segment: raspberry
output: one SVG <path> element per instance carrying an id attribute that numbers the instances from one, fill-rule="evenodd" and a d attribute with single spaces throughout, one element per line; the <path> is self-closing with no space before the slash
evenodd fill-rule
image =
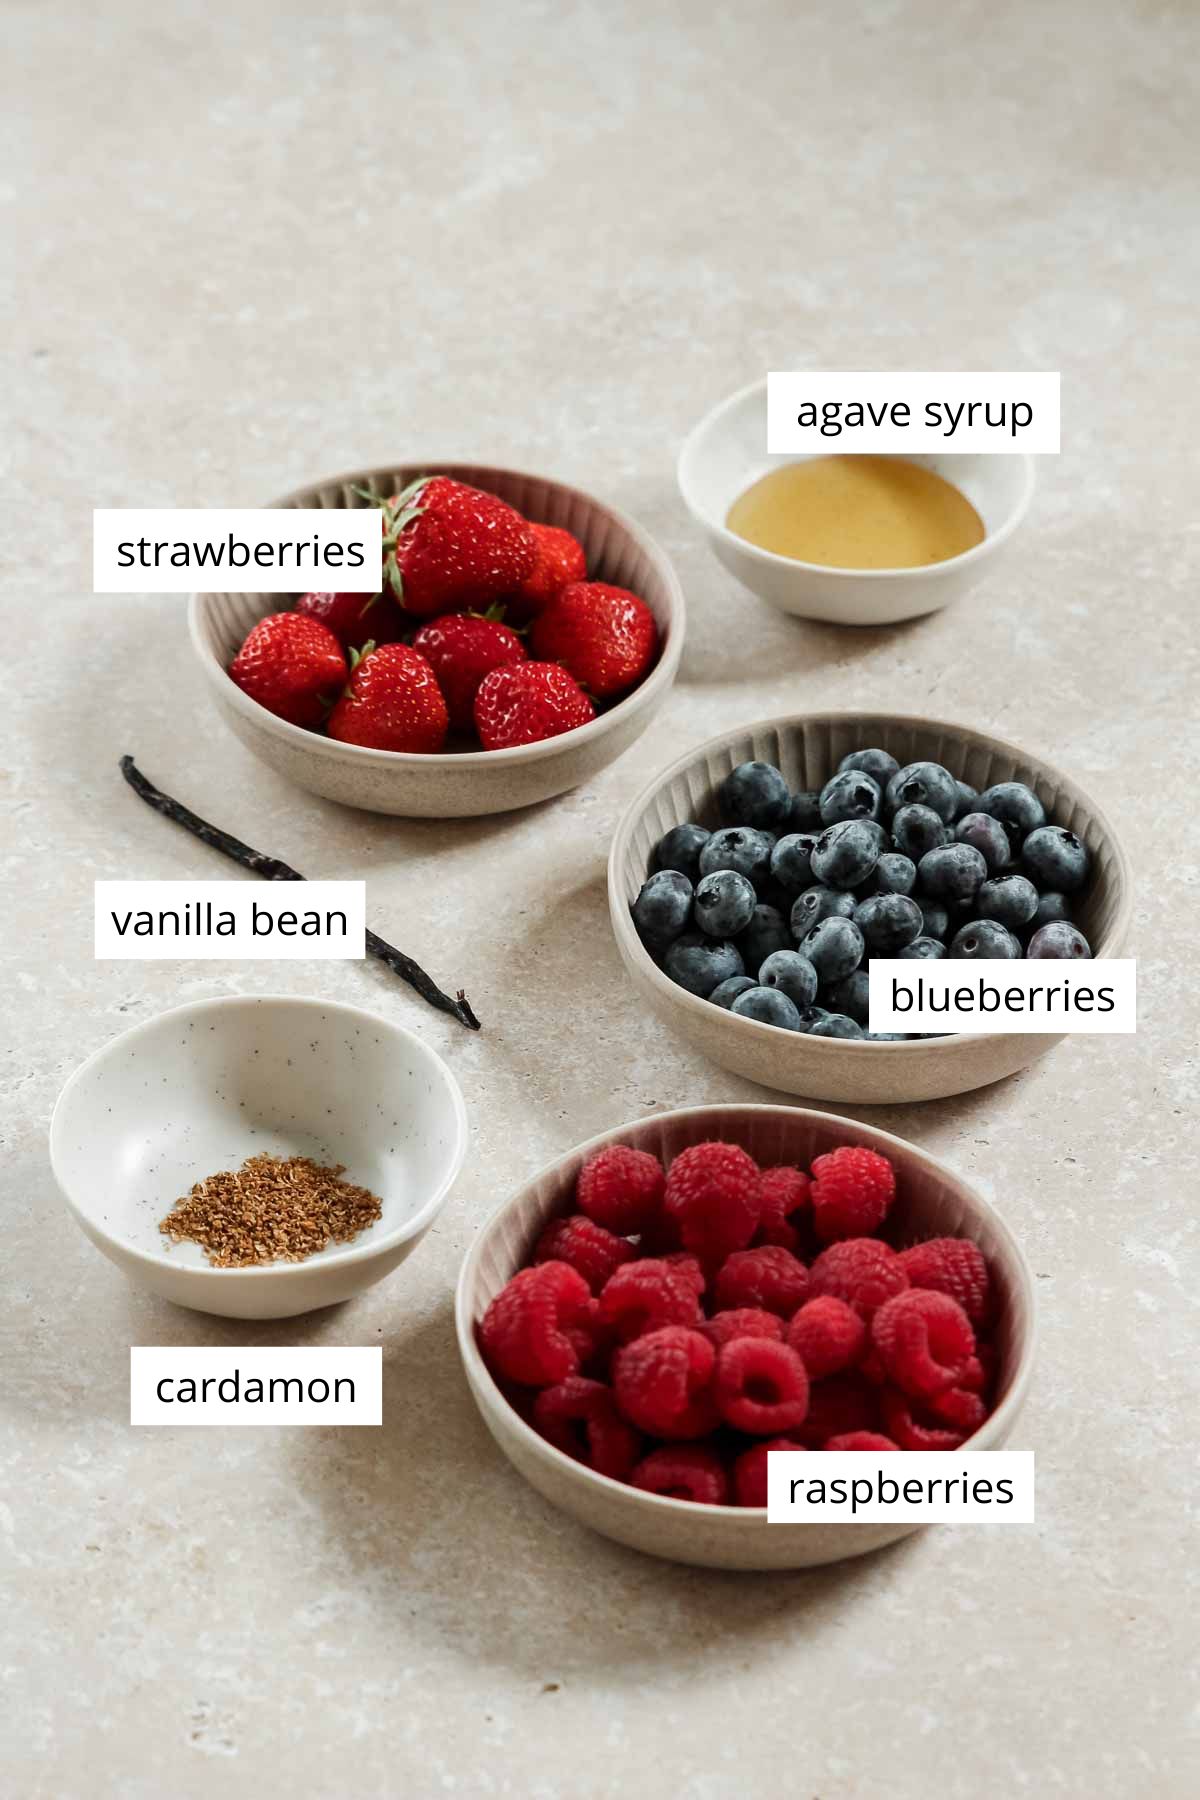
<path id="1" fill-rule="evenodd" d="M 986 1260 L 976 1244 L 965 1238 L 942 1237 L 915 1244 L 899 1254 L 911 1287 L 943 1292 L 956 1301 L 974 1325 L 979 1326 L 990 1317 L 992 1301 L 990 1274 Z"/>
<path id="2" fill-rule="evenodd" d="M 890 1299 L 876 1314 L 872 1322 L 872 1338 L 891 1382 L 910 1395 L 923 1398 L 957 1386 L 976 1348 L 971 1324 L 958 1304 L 947 1295 L 931 1290 L 911 1289 Z"/>
<path id="3" fill-rule="evenodd" d="M 718 1351 L 725 1344 L 739 1337 L 755 1336 L 781 1341 L 784 1336 L 784 1323 L 777 1314 L 754 1308 L 737 1308 L 718 1312 L 698 1327 Z"/>
<path id="4" fill-rule="evenodd" d="M 959 1386 L 944 1391 L 925 1400 L 926 1410 L 938 1421 L 969 1435 L 978 1430 L 989 1416 L 989 1409 L 980 1394 Z"/>
<path id="5" fill-rule="evenodd" d="M 618 1480 L 626 1479 L 638 1458 L 641 1446 L 639 1436 L 619 1415 L 611 1388 L 600 1382 L 576 1376 L 538 1393 L 533 1410 L 534 1427 L 554 1446 L 595 1471 Z"/>
<path id="6" fill-rule="evenodd" d="M 684 1247 L 708 1263 L 722 1263 L 729 1254 L 748 1245 L 761 1216 L 760 1173 L 754 1160 L 740 1147 L 722 1142 L 707 1142 L 687 1148 L 672 1163 L 667 1176 L 663 1211 L 666 1218 L 677 1222 Z"/>
<path id="7" fill-rule="evenodd" d="M 707 1287 L 706 1277 L 698 1260 L 687 1251 L 675 1250 L 665 1254 L 661 1260 L 676 1271 L 692 1285 L 698 1298 L 703 1295 Z"/>
<path id="8" fill-rule="evenodd" d="M 898 1451 L 900 1446 L 890 1438 L 880 1433 L 868 1431 L 853 1431 L 828 1439 L 824 1446 L 824 1450 L 836 1452 L 841 1451 L 883 1452 Z"/>
<path id="9" fill-rule="evenodd" d="M 949 1428 L 918 1406 L 916 1402 L 895 1387 L 882 1390 L 881 1405 L 885 1430 L 903 1450 L 949 1451 L 958 1448 L 965 1440 L 963 1432 Z"/>
<path id="10" fill-rule="evenodd" d="M 833 1375 L 811 1385 L 808 1413 L 797 1434 L 807 1448 L 820 1450 L 831 1437 L 859 1431 L 876 1429 L 879 1421 L 879 1406 L 875 1390 L 855 1374 Z"/>
<path id="11" fill-rule="evenodd" d="M 600 1319 L 623 1344 L 666 1325 L 693 1325 L 702 1318 L 698 1296 L 687 1272 L 658 1259 L 644 1259 L 624 1264 L 614 1272 L 602 1290 L 599 1301 Z"/>
<path id="12" fill-rule="evenodd" d="M 762 1244 L 776 1245 L 797 1252 L 801 1241 L 798 1225 L 811 1217 L 810 1181 L 808 1175 L 793 1166 L 778 1166 L 763 1171 L 761 1181 L 761 1212 L 756 1241 Z"/>
<path id="13" fill-rule="evenodd" d="M 642 1336 L 618 1350 L 613 1362 L 613 1382 L 618 1406 L 627 1420 L 648 1433 L 670 1439 L 698 1438 L 713 1428 L 718 1420 L 709 1389 L 717 1356 L 711 1344 L 697 1331 L 670 1325 Z"/>
<path id="14" fill-rule="evenodd" d="M 649 1153 L 629 1146 L 617 1144 L 609 1146 L 590 1157 L 579 1172 L 575 1199 L 580 1211 L 600 1225 L 619 1235 L 635 1235 L 645 1230 L 660 1210 L 666 1178 L 659 1160 Z"/>
<path id="15" fill-rule="evenodd" d="M 810 1269 L 810 1291 L 813 1296 L 832 1295 L 852 1306 L 868 1321 L 879 1306 L 908 1287 L 908 1278 L 895 1251 L 878 1240 L 870 1238 L 850 1238 L 830 1246 L 817 1257 Z"/>
<path id="16" fill-rule="evenodd" d="M 868 1343 L 867 1327 L 860 1315 L 845 1302 L 831 1295 L 824 1295 L 804 1304 L 792 1319 L 785 1340 L 800 1356 L 811 1379 L 815 1380 L 852 1368 L 860 1359 Z"/>
<path id="17" fill-rule="evenodd" d="M 566 1328 L 565 1334 L 575 1348 L 581 1373 L 597 1373 L 605 1367 L 612 1342 L 612 1334 L 601 1318 L 597 1299 L 593 1297 L 575 1322 Z"/>
<path id="18" fill-rule="evenodd" d="M 784 1344 L 761 1337 L 738 1337 L 725 1344 L 717 1354 L 714 1395 L 721 1417 L 736 1428 L 759 1435 L 782 1433 L 800 1424 L 808 1410 L 809 1381 L 800 1358 Z"/>
<path id="19" fill-rule="evenodd" d="M 772 1450 L 801 1451 L 803 1445 L 786 1437 L 778 1437 L 762 1443 L 753 1445 L 735 1460 L 732 1473 L 735 1504 L 744 1507 L 766 1508 L 767 1503 L 767 1457 Z"/>
<path id="20" fill-rule="evenodd" d="M 808 1273 L 803 1264 L 788 1250 L 778 1246 L 765 1246 L 733 1252 L 725 1261 L 716 1276 L 714 1296 L 717 1306 L 723 1309 L 759 1308 L 789 1319 L 806 1298 L 809 1284 Z"/>
<path id="21" fill-rule="evenodd" d="M 635 1255 L 634 1247 L 626 1240 L 615 1235 L 581 1213 L 550 1222 L 538 1239 L 533 1254 L 534 1265 L 555 1259 L 567 1263 L 583 1276 L 594 1294 L 598 1294 L 616 1268 L 632 1260 Z"/>
<path id="22" fill-rule="evenodd" d="M 585 1317 L 590 1295 L 585 1279 L 566 1263 L 553 1261 L 518 1271 L 489 1305 L 479 1326 L 480 1347 L 493 1372 L 523 1385 L 542 1387 L 557 1384 L 578 1371 L 578 1352 L 566 1331 Z"/>
<path id="23" fill-rule="evenodd" d="M 882 1225 L 895 1196 L 895 1173 L 888 1159 L 873 1151 L 855 1146 L 844 1146 L 817 1157 L 812 1163 L 813 1181 L 811 1193 L 814 1224 L 818 1238 L 825 1243 L 868 1236 Z"/>
<path id="24" fill-rule="evenodd" d="M 719 1458 L 710 1450 L 698 1445 L 685 1445 L 654 1450 L 638 1464 L 629 1478 L 632 1485 L 648 1492 L 673 1498 L 715 1505 L 727 1504 L 729 1496 L 729 1481 L 724 1467 Z"/>

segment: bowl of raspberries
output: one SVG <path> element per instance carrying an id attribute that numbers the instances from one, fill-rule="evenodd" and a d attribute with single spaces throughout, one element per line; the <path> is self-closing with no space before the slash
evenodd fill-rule
<path id="1" fill-rule="evenodd" d="M 457 1332 L 468 1380 L 484 1421 L 509 1460 L 543 1496 L 602 1534 L 647 1553 L 706 1566 L 743 1569 L 799 1567 L 866 1553 L 915 1529 L 911 1525 L 766 1523 L 767 1459 L 772 1449 L 889 1451 L 999 1448 L 1008 1440 L 1028 1387 L 1034 1351 L 1033 1282 L 1024 1256 L 1006 1225 L 984 1199 L 936 1159 L 888 1133 L 817 1111 L 781 1106 L 693 1107 L 644 1119 L 582 1145 L 543 1170 L 490 1218 L 463 1265 L 457 1293 Z"/>
<path id="2" fill-rule="evenodd" d="M 636 798 L 619 825 L 608 864 L 610 910 L 620 955 L 659 1017 L 721 1065 L 769 1087 L 814 1098 L 856 1103 L 918 1101 L 964 1092 L 1016 1072 L 1057 1044 L 1063 1033 L 873 1034 L 868 1029 L 869 970 L 872 959 L 1076 959 L 1119 955 L 1131 918 L 1131 877 L 1126 857 L 1101 809 L 1075 782 L 1048 763 L 971 727 L 883 713 L 847 712 L 781 718 L 728 732 L 680 758 Z"/>
<path id="3" fill-rule="evenodd" d="M 209 592 L 192 597 L 191 638 L 227 723 L 263 760 L 310 791 L 354 806 L 397 815 L 439 817 L 480 815 L 534 804 L 587 780 L 625 750 L 645 727 L 673 682 L 682 649 L 685 611 L 679 582 L 667 557 L 637 524 L 577 488 L 497 467 L 440 464 L 370 470 L 306 487 L 275 504 L 285 507 L 377 507 L 384 541 L 384 587 L 378 595 L 316 592 L 293 596 Z"/>

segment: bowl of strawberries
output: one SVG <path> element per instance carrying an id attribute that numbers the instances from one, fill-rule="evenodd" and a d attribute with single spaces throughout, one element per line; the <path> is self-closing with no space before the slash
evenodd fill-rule
<path id="1" fill-rule="evenodd" d="M 378 595 L 316 592 L 294 596 L 218 593 L 195 594 L 188 614 L 191 637 L 223 716 L 239 738 L 279 772 L 325 798 L 387 814 L 432 817 L 473 816 L 509 810 L 550 798 L 588 779 L 622 753 L 644 729 L 673 682 L 682 650 L 685 608 L 678 580 L 665 554 L 635 522 L 578 489 L 541 477 L 483 465 L 409 465 L 359 472 L 298 490 L 275 504 L 285 507 L 378 508 L 384 542 L 384 586 Z"/>
<path id="2" fill-rule="evenodd" d="M 459 1347 L 476 1405 L 499 1448 L 539 1493 L 589 1527 L 627 1546 L 673 1560 L 728 1569 L 791 1569 L 864 1554 L 919 1528 L 907 1523 L 775 1523 L 766 1520 L 767 1459 L 774 1450 L 891 1452 L 1001 1449 L 1025 1401 L 1034 1358 L 1034 1289 L 1028 1264 L 1009 1228 L 985 1199 L 934 1157 L 884 1131 L 815 1110 L 767 1105 L 698 1106 L 638 1120 L 585 1143 L 542 1170 L 484 1225 L 459 1274 L 456 1319 Z"/>

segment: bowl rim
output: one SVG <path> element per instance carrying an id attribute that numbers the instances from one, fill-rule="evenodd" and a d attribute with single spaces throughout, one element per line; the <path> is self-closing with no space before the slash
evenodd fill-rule
<path id="1" fill-rule="evenodd" d="M 456 769 L 477 767 L 498 768 L 550 760 L 567 746 L 593 742 L 673 683 L 681 659 L 686 628 L 686 605 L 682 585 L 671 559 L 655 538 L 625 512 L 579 487 L 531 471 L 451 459 L 416 460 L 357 469 L 306 484 L 267 504 L 271 509 L 310 505 L 315 492 L 335 486 L 369 485 L 396 469 L 420 468 L 462 479 L 468 472 L 482 479 L 492 475 L 538 483 L 582 500 L 606 514 L 649 557 L 663 583 L 667 600 L 667 627 L 660 631 L 660 651 L 657 661 L 641 683 L 586 724 L 552 738 L 501 749 L 427 753 L 392 751 L 345 743 L 282 720 L 245 694 L 228 676 L 228 672 L 204 637 L 203 622 L 210 602 L 226 589 L 192 592 L 188 602 L 188 629 L 193 651 L 221 697 L 251 721 L 287 742 L 345 762 L 397 768 Z"/>
<path id="2" fill-rule="evenodd" d="M 860 708 L 791 714 L 731 727 L 687 751 L 647 782 L 621 814 L 610 848 L 607 877 L 610 916 L 619 948 L 674 1003 L 701 1010 L 696 1016 L 710 1021 L 713 1004 L 671 981 L 649 955 L 634 929 L 622 888 L 620 868 L 634 830 L 652 797 L 679 774 L 734 737 L 771 731 L 781 732 L 817 722 L 834 725 L 885 719 L 897 726 L 938 732 L 986 745 L 1021 762 L 1030 762 L 1031 753 L 1006 740 L 958 723 L 917 715 L 891 713 L 882 708 Z M 978 1030 L 903 1042 L 823 1038 L 783 1031 L 780 1027 L 727 1011 L 731 1031 L 747 1034 L 772 1033 L 772 1042 L 797 1039 L 821 1052 L 851 1048 L 895 1056 L 920 1050 L 928 1059 L 953 1057 L 963 1043 L 998 1039 L 1012 1035 Z M 1080 793 L 1113 857 L 1118 887 L 1118 900 L 1112 925 L 1093 954 L 1096 961 L 1118 955 L 1129 931 L 1133 913 L 1132 872 L 1128 857 L 1109 818 L 1078 783 L 1044 758 L 1032 758 L 1057 782 Z M 1021 1034 L 1059 1039 L 1061 1031 Z"/>
<path id="3" fill-rule="evenodd" d="M 56 1183 L 70 1211 L 87 1234 L 96 1234 L 145 1267 L 198 1278 L 252 1281 L 312 1275 L 316 1271 L 363 1263 L 420 1235 L 439 1213 L 462 1169 L 468 1147 L 469 1129 L 465 1103 L 457 1078 L 442 1056 L 414 1033 L 379 1014 L 353 1004 L 312 996 L 269 993 L 265 994 L 211 996 L 153 1013 L 105 1042 L 85 1058 L 67 1078 L 56 1099 L 48 1130 L 49 1159 Z M 219 1010 L 234 1012 L 264 1005 L 335 1013 L 384 1030 L 397 1037 L 429 1063 L 441 1079 L 451 1102 L 455 1122 L 454 1141 L 446 1169 L 430 1196 L 412 1217 L 383 1235 L 296 1262 L 279 1261 L 237 1268 L 179 1264 L 168 1251 L 149 1251 L 132 1244 L 98 1221 L 79 1204 L 64 1174 L 58 1152 L 66 1106 L 76 1089 L 111 1055 L 166 1021 Z"/>
<path id="4" fill-rule="evenodd" d="M 676 462 L 676 482 L 689 512 L 712 536 L 748 560 L 766 568 L 795 571 L 836 580 L 908 582 L 925 581 L 967 569 L 1001 547 L 1022 522 L 1030 506 L 1035 485 L 1035 460 L 1028 452 L 1015 452 L 1004 459 L 1021 465 L 1022 484 L 1014 506 L 1002 524 L 969 549 L 941 561 L 909 567 L 860 569 L 813 563 L 767 550 L 733 532 L 699 503 L 692 488 L 688 470 L 704 435 L 719 423 L 723 415 L 759 391 L 766 391 L 766 376 L 739 389 L 715 404 L 692 428 L 681 447 Z M 914 461 L 916 456 L 898 452 L 871 452 L 897 461 Z M 813 459 L 799 453 L 784 460 L 796 462 Z M 830 455 L 851 453 L 830 451 Z"/>
<path id="5" fill-rule="evenodd" d="M 884 1155 L 893 1145 L 964 1195 L 987 1217 L 1002 1246 L 1025 1302 L 1029 1332 L 1009 1389 L 981 1427 L 960 1445 L 962 1451 L 989 1447 L 976 1442 L 981 1438 L 994 1440 L 1025 1406 L 1038 1350 L 1037 1290 L 1027 1256 L 1003 1215 L 973 1185 L 919 1145 L 876 1126 L 816 1108 L 739 1102 L 704 1104 L 649 1114 L 601 1133 L 559 1155 L 533 1174 L 483 1222 L 461 1265 L 455 1291 L 455 1325 L 459 1350 L 471 1387 L 484 1392 L 490 1402 L 506 1408 L 519 1434 L 536 1454 L 544 1454 L 563 1473 L 660 1512 L 661 1517 L 682 1520 L 693 1518 L 719 1519 L 729 1529 L 738 1529 L 735 1519 L 751 1530 L 767 1521 L 767 1509 L 687 1501 L 645 1492 L 585 1466 L 541 1437 L 507 1400 L 485 1363 L 477 1343 L 467 1295 L 489 1239 L 502 1220 L 517 1208 L 529 1190 L 566 1167 L 652 1121 L 667 1123 L 735 1114 L 774 1115 L 789 1121 L 818 1121 L 865 1134 Z"/>

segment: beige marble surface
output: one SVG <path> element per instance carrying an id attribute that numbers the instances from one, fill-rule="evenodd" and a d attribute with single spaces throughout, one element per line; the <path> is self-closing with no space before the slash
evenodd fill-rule
<path id="1" fill-rule="evenodd" d="M 1196 66 L 1200 21 L 1190 5 L 991 4 L 475 6 L 13 4 L 5 10 L 0 205 L 5 228 L 5 619 L 4 1231 L 0 1257 L 0 1786 L 23 1800 L 285 1794 L 729 1797 L 1181 1796 L 1196 1790 L 1194 1560 L 1185 1543 L 1196 1439 L 1195 1033 L 1196 715 Z M 482 1217 L 541 1160 L 617 1120 L 706 1098 L 766 1097 L 685 1053 L 633 1007 L 606 925 L 602 867 L 616 817 L 652 770 L 723 725 L 795 707 L 894 703 L 971 721 L 1042 750 L 1107 796 L 1139 866 L 1140 1035 L 1069 1042 L 1025 1076 L 962 1100 L 877 1115 L 967 1171 L 1004 1210 L 1031 1254 L 1043 1307 L 1040 1373 L 1020 1441 L 1040 1458 L 1036 1528 L 934 1530 L 865 1562 L 784 1578 L 716 1576 L 637 1559 L 551 1514 L 499 1459 L 472 1410 L 452 1347 L 451 1285 Z M 692 611 L 681 685 L 642 743 L 586 790 L 522 816 L 442 827 L 349 814 L 288 789 L 219 728 L 186 644 L 181 600 L 89 595 L 93 504 L 257 504 L 305 479 L 356 464 L 454 453 L 523 464 L 585 484 L 639 516 L 676 558 Z M 357 1304 L 286 1327 L 236 1328 L 171 1309 L 136 1292 L 75 1231 L 48 1175 L 44 1130 L 57 1089 L 79 1059 L 121 1028 L 184 996 L 273 989 L 346 996 L 413 1026 L 448 1056 L 467 1093 L 474 1143 L 452 1202 L 412 1262 Z M 700 410 L 765 368 L 1061 367 L 1064 454 L 1042 462 L 1034 511 L 998 582 L 958 609 L 896 630 L 849 632 L 780 619 L 735 588 L 702 547 L 672 485 L 675 449 Z M 473 1039 L 372 967 L 92 963 L 92 878 L 226 873 L 132 801 L 115 770 L 128 748 L 153 776 L 313 874 L 366 876 L 372 916 L 473 998 L 486 1029 Z M 386 1423 L 381 1431 L 132 1431 L 127 1424 L 130 1343 L 383 1343 Z"/>

